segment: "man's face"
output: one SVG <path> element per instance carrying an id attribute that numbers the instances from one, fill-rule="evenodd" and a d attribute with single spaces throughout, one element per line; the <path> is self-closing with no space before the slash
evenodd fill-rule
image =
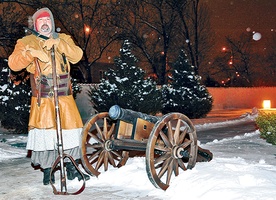
<path id="1" fill-rule="evenodd" d="M 52 31 L 52 22 L 50 17 L 40 17 L 42 18 L 38 18 L 36 21 L 36 27 L 39 33 L 46 36 L 50 36 L 50 35 Z"/>

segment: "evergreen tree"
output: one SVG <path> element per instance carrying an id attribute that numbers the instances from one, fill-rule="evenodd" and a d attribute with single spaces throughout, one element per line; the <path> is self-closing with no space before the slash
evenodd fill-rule
<path id="1" fill-rule="evenodd" d="M 8 67 L 6 63 L 1 63 L 0 85 L 0 116 L 1 126 L 15 133 L 28 133 L 28 124 L 30 104 L 31 91 L 30 86 L 28 81 L 28 73 L 24 70 L 20 72 L 10 75 Z"/>
<path id="2" fill-rule="evenodd" d="M 111 106 L 116 104 L 124 108 L 130 109 L 141 112 L 149 114 L 153 114 L 161 110 L 162 102 L 162 96 L 161 91 L 156 88 L 156 83 L 149 79 L 144 79 L 145 73 L 141 68 L 136 67 L 137 59 L 131 52 L 131 45 L 128 41 L 124 41 L 120 50 L 120 56 L 114 59 L 116 70 L 110 69 L 105 73 L 106 79 L 101 80 L 100 84 L 95 87 L 91 87 L 89 94 L 92 103 L 94 108 L 99 112 L 108 111 Z"/>
<path id="3" fill-rule="evenodd" d="M 163 97 L 166 101 L 164 105 L 163 113 L 175 112 L 179 112 L 184 114 L 190 118 L 197 118 L 205 116 L 211 109 L 213 100 L 206 87 L 200 84 L 200 77 L 194 73 L 194 67 L 190 65 L 188 61 L 187 56 L 182 49 L 178 58 L 174 64 L 173 63 L 171 77 L 169 77 L 169 84 L 162 88 Z"/>

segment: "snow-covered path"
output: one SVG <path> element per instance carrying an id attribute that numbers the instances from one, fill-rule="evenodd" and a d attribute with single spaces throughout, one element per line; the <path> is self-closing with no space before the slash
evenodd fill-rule
<path id="1" fill-rule="evenodd" d="M 8 143 L 23 141 L 27 138 L 23 136 L 8 138 L 6 142 L 0 143 L 0 188 L 0 199 L 98 199 L 147 200 L 152 199 L 161 200 L 197 199 L 218 199 L 271 200 L 276 199 L 276 147 L 259 138 L 259 131 L 246 133 L 244 135 L 221 139 L 215 139 L 205 144 L 200 144 L 201 147 L 208 149 L 214 154 L 214 158 L 211 162 L 205 163 L 197 163 L 193 169 L 181 173 L 178 177 L 174 177 L 171 181 L 170 187 L 165 191 L 157 189 L 152 185 L 147 176 L 145 166 L 145 159 L 142 157 L 130 158 L 124 167 L 117 169 L 110 168 L 107 172 L 102 173 L 98 178 L 93 177 L 87 182 L 84 192 L 77 196 L 54 196 L 51 186 L 42 186 L 42 173 L 38 170 L 34 170 L 30 165 L 30 159 L 25 157 L 26 153 L 25 149 L 12 147 Z M 76 180 L 67 183 L 70 190 L 78 188 L 81 184 Z M 223 124 L 210 123 L 212 124 L 195 125 L 199 129 Z M 240 123 L 238 120 L 222 123 Z M 248 120 L 252 120 L 249 116 Z"/>

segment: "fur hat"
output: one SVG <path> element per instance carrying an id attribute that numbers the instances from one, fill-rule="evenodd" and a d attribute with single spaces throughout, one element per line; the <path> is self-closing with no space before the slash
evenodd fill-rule
<path id="1" fill-rule="evenodd" d="M 53 38 L 57 38 L 58 36 L 58 35 L 55 31 L 55 25 L 53 15 L 51 11 L 48 8 L 44 7 L 46 8 L 42 8 L 38 10 L 34 13 L 32 17 L 33 25 L 33 29 L 36 31 L 38 31 L 36 25 L 36 21 L 38 18 L 45 17 L 50 17 L 52 24 L 52 34 Z"/>

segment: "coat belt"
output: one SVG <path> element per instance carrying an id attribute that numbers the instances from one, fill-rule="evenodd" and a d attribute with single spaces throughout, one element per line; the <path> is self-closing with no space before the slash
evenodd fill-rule
<path id="1" fill-rule="evenodd" d="M 48 92 L 41 92 L 41 98 L 50 98 L 54 97 L 54 92 L 52 91 Z M 71 92 L 69 91 L 58 91 L 58 96 L 66 96 L 71 95 Z"/>

